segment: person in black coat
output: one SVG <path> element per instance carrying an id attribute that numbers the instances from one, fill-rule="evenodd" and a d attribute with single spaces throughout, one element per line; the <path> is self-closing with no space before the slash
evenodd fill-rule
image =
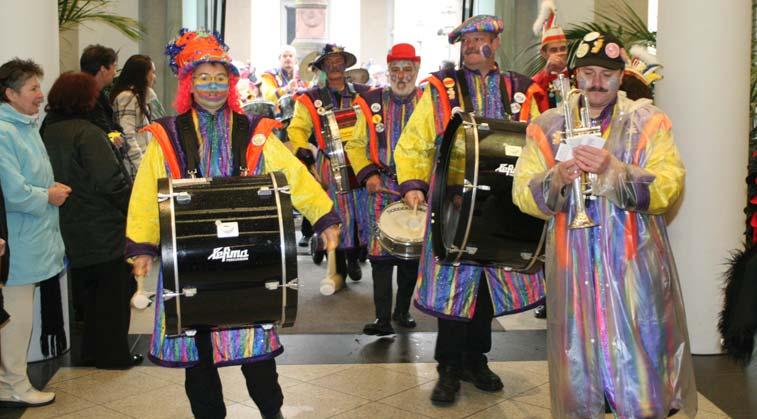
<path id="1" fill-rule="evenodd" d="M 130 318 L 129 300 L 135 284 L 129 266 L 123 261 L 126 217 L 131 188 L 129 180 L 121 160 L 116 157 L 104 132 L 84 116 L 94 108 L 98 92 L 94 78 L 90 74 L 69 72 L 61 75 L 53 85 L 48 96 L 47 115 L 42 125 L 41 134 L 49 155 L 56 180 L 71 186 L 74 191 L 67 202 L 60 209 L 61 231 L 70 263 L 70 273 L 73 283 L 83 288 L 84 332 L 82 346 L 82 362 L 101 368 L 127 368 L 141 362 L 143 356 L 130 354 L 127 340 Z"/>

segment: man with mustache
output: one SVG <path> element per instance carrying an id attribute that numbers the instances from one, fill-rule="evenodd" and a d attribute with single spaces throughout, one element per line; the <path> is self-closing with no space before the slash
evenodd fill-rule
<path id="1" fill-rule="evenodd" d="M 516 165 L 512 200 L 525 212 L 548 221 L 546 257 L 548 289 L 547 304 L 550 320 L 547 333 L 552 415 L 557 418 L 593 418 L 603 416 L 606 408 L 620 418 L 663 418 L 681 409 L 688 418 L 696 414 L 697 396 L 681 290 L 666 230 L 665 213 L 673 207 L 683 188 L 685 171 L 674 141 L 669 118 L 646 99 L 632 101 L 619 91 L 623 76 L 622 45 L 612 35 L 590 32 L 578 45 L 573 69 L 579 88 L 586 93 L 587 103 L 575 94 L 568 101 L 572 115 L 578 115 L 580 108 L 587 105 L 592 125 L 600 127 L 605 143 L 601 148 L 585 145 L 573 148 L 572 159 L 556 162 L 560 134 L 565 128 L 565 118 L 560 109 L 549 110 L 529 125 L 527 142 Z M 566 228 L 576 210 L 569 187 L 583 173 L 590 173 L 591 192 L 596 199 L 586 200 L 586 212 L 598 226 L 579 229 Z"/>
<path id="2" fill-rule="evenodd" d="M 128 211 L 126 256 L 132 262 L 135 276 L 147 275 L 153 260 L 160 255 L 159 208 L 156 199 L 158 178 L 219 177 L 255 175 L 278 171 L 285 175 L 290 189 L 293 206 L 315 221 L 315 230 L 322 234 L 328 249 L 338 245 L 338 218 L 328 197 L 300 163 L 271 131 L 280 124 L 276 121 L 258 116 L 248 119 L 241 110 L 235 87 L 239 74 L 227 52 L 228 48 L 215 34 L 184 30 L 166 47 L 170 63 L 179 80 L 175 103 L 179 116 L 162 118 L 143 129 L 152 137 L 136 177 Z M 201 418 L 223 418 L 226 414 L 218 368 L 227 365 L 240 365 L 249 393 L 264 418 L 281 418 L 283 395 L 279 385 L 275 359 L 283 350 L 275 326 L 258 324 L 235 328 L 198 328 L 196 334 L 168 335 L 162 305 L 158 303 L 153 335 L 150 347 L 150 358 L 159 365 L 185 368 L 185 388 L 194 416 Z M 158 277 L 158 290 L 162 289 L 162 277 Z"/>
<path id="3" fill-rule="evenodd" d="M 356 57 L 339 46 L 327 44 L 312 64 L 318 70 L 319 84 L 305 91 L 297 97 L 293 117 L 287 130 L 287 134 L 295 154 L 311 171 L 327 190 L 342 220 L 342 234 L 339 248 L 336 254 L 337 270 L 344 277 L 347 273 L 351 279 L 357 281 L 363 277 L 358 260 L 361 246 L 365 246 L 367 232 L 359 226 L 366 223 L 363 197 L 365 190 L 358 185 L 351 168 L 350 175 L 351 190 L 346 193 L 337 193 L 336 184 L 330 173 L 330 163 L 326 153 L 326 144 L 322 132 L 314 127 L 326 125 L 326 120 L 321 113 L 328 109 L 341 110 L 352 107 L 358 95 L 370 90 L 368 86 L 345 81 L 345 70 L 356 63 Z M 354 123 L 340 127 L 341 139 L 346 142 L 353 138 Z M 319 148 L 315 157 L 308 147 L 308 142 L 313 144 Z"/>
<path id="4" fill-rule="evenodd" d="M 295 66 L 297 64 L 296 53 L 296 49 L 290 45 L 286 45 L 281 48 L 279 56 L 280 67 L 269 70 L 263 73 L 261 77 L 262 81 L 261 91 L 264 99 L 272 103 L 276 104 L 280 98 L 286 95 L 295 93 L 297 89 L 306 87 L 306 83 L 299 79 Z"/>
<path id="5" fill-rule="evenodd" d="M 396 178 L 394 151 L 402 130 L 412 114 L 422 92 L 415 86 L 420 64 L 420 58 L 411 44 L 401 43 L 392 47 L 387 56 L 390 86 L 374 89 L 360 96 L 356 102 L 363 111 L 355 130 L 355 140 L 347 143 L 347 152 L 360 184 L 365 185 L 367 192 L 365 196 L 370 236 L 368 243 L 368 257 L 371 262 L 376 320 L 363 328 L 364 334 L 381 336 L 393 334 L 392 319 L 405 328 L 414 328 L 417 324 L 408 311 L 418 269 L 418 260 L 403 261 L 384 251 L 378 242 L 376 227 L 378 219 L 385 207 L 399 199 L 399 188 Z M 397 298 L 395 310 L 392 315 L 392 279 L 394 266 L 397 266 Z"/>
<path id="6" fill-rule="evenodd" d="M 509 272 L 501 268 L 462 263 L 458 266 L 440 264 L 434 259 L 430 223 L 427 222 L 425 243 L 421 258 L 415 305 L 438 318 L 438 333 L 435 355 L 438 365 L 439 379 L 430 397 L 434 403 L 449 404 L 454 402 L 462 379 L 485 391 L 499 391 L 504 387 L 501 379 L 489 369 L 486 354 L 491 350 L 491 324 L 493 317 L 524 310 L 539 303 L 544 296 L 542 272 L 531 275 Z M 495 16 L 479 15 L 468 19 L 449 34 L 449 43 L 462 42 L 463 61 L 461 69 L 440 71 L 428 78 L 428 84 L 397 144 L 395 158 L 400 192 L 409 206 L 415 207 L 425 202 L 432 193 L 428 188 L 436 174 L 434 167 L 437 145 L 450 119 L 450 110 L 459 107 L 487 118 L 525 120 L 539 112 L 534 101 L 529 99 L 538 88 L 528 77 L 511 71 L 502 72 L 495 60 L 495 51 L 499 47 L 503 21 Z M 523 107 L 527 100 L 531 105 Z"/>

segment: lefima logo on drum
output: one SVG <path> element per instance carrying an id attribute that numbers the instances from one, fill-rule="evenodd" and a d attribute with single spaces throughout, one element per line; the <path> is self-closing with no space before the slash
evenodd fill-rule
<path id="1" fill-rule="evenodd" d="M 249 258 L 248 249 L 240 250 L 233 250 L 229 247 L 217 247 L 219 248 L 214 248 L 212 254 L 208 258 L 208 260 L 219 260 L 222 262 L 226 262 L 247 261 Z"/>

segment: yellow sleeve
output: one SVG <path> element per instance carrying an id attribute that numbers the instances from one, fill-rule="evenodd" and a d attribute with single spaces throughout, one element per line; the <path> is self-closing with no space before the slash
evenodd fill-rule
<path id="1" fill-rule="evenodd" d="M 545 219 L 549 218 L 549 215 L 542 211 L 537 203 L 530 185 L 534 182 L 541 182 L 548 170 L 546 162 L 543 155 L 536 142 L 532 137 L 528 136 L 526 142 L 517 161 L 514 176 L 512 195 L 513 202 L 523 212 L 538 218 Z"/>
<path id="2" fill-rule="evenodd" d="M 397 171 L 398 181 L 400 185 L 405 181 L 418 180 L 428 183 L 433 165 L 436 138 L 434 105 L 432 99 L 431 87 L 429 84 L 424 91 L 398 141 L 394 154 Z"/>
<path id="3" fill-rule="evenodd" d="M 275 135 L 270 134 L 263 148 L 263 155 L 266 172 L 280 171 L 284 174 L 290 187 L 292 204 L 301 213 L 315 224 L 322 217 L 332 210 L 333 203 L 321 186 L 311 175 L 306 168 Z"/>
<path id="4" fill-rule="evenodd" d="M 367 156 L 368 145 L 369 141 L 368 137 L 369 133 L 365 117 L 361 112 L 358 116 L 355 127 L 353 131 L 353 138 L 345 143 L 345 150 L 355 174 L 357 174 L 372 163 Z"/>
<path id="5" fill-rule="evenodd" d="M 650 128 L 655 132 L 648 140 L 646 150 L 647 158 L 643 168 L 655 177 L 649 187 L 649 206 L 647 212 L 654 214 L 661 214 L 666 212 L 677 200 L 682 190 L 685 176 L 685 169 L 675 142 L 669 121 L 666 116 L 662 122 L 656 119 L 649 122 L 658 126 Z M 645 128 L 645 132 L 649 131 Z"/>
<path id="6" fill-rule="evenodd" d="M 292 145 L 292 151 L 296 154 L 299 149 L 309 150 L 308 149 L 309 138 L 313 129 L 313 122 L 307 107 L 297 100 L 295 103 L 293 116 L 287 129 L 287 133 L 289 140 Z"/>
<path id="7" fill-rule="evenodd" d="M 157 198 L 157 183 L 158 179 L 167 177 L 163 154 L 158 142 L 153 139 L 152 134 L 147 133 L 150 139 L 135 179 L 131 195 L 127 217 L 126 237 L 137 244 L 149 244 L 157 247 L 160 241 L 159 212 Z"/>
<path id="8" fill-rule="evenodd" d="M 268 73 L 264 73 L 261 77 L 262 82 L 261 86 L 261 90 L 263 97 L 265 100 L 275 104 L 278 102 L 279 94 L 279 88 L 276 83 L 274 76 Z"/>

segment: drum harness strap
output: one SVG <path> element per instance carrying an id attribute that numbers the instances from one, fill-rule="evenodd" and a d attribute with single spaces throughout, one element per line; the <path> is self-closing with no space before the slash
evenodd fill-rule
<path id="1" fill-rule="evenodd" d="M 179 137 L 179 143 L 183 149 L 187 160 L 186 165 L 187 171 L 186 176 L 193 177 L 199 173 L 199 152 L 198 148 L 199 142 L 191 112 L 187 112 L 176 117 L 177 130 Z M 232 146 L 232 156 L 242 162 L 241 156 L 246 156 L 245 149 L 250 138 L 250 123 L 246 116 L 233 113 L 233 119 L 232 136 L 231 140 Z M 238 176 L 242 167 L 241 165 L 233 166 L 232 175 Z"/>
<path id="2" fill-rule="evenodd" d="M 509 97 L 511 89 L 509 81 L 505 73 L 501 73 L 499 86 L 500 90 L 501 100 L 503 104 L 505 112 L 505 120 L 513 120 L 513 116 Z M 473 112 L 475 108 L 473 107 L 470 94 L 465 75 L 464 70 L 460 68 L 456 73 L 462 96 L 464 108 L 466 111 Z"/>

